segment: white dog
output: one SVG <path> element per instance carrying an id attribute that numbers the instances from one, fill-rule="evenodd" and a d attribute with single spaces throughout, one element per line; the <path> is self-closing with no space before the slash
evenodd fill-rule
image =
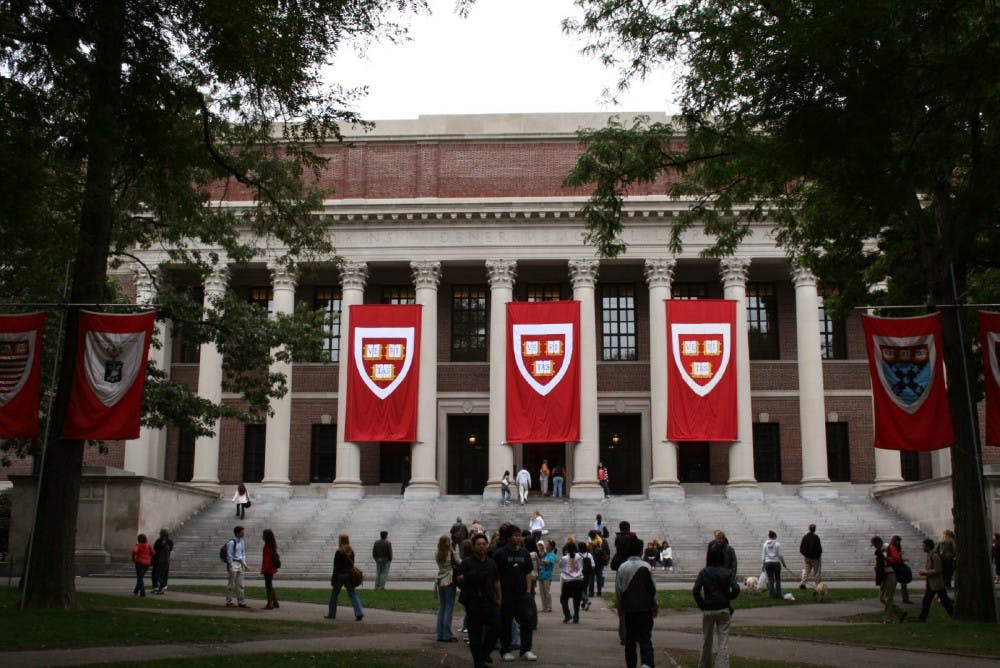
<path id="1" fill-rule="evenodd" d="M 744 583 L 744 587 L 749 591 L 758 591 L 758 577 L 750 576 L 745 579 Z"/>

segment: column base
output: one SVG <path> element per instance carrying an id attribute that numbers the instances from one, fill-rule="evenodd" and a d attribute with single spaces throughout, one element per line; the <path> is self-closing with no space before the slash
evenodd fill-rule
<path id="1" fill-rule="evenodd" d="M 580 482 L 576 482 L 570 485 L 567 496 L 572 499 L 589 500 L 599 500 L 605 498 L 603 488 L 595 481 L 584 481 Z"/>
<path id="2" fill-rule="evenodd" d="M 439 486 L 436 481 L 411 481 L 403 493 L 404 499 L 434 499 L 439 498 L 441 494 Z"/>
<path id="3" fill-rule="evenodd" d="M 900 478 L 898 479 L 894 479 L 876 480 L 873 484 L 871 490 L 872 494 L 896 488 L 904 485 L 906 482 Z"/>
<path id="4" fill-rule="evenodd" d="M 800 485 L 799 492 L 799 496 L 805 499 L 813 500 L 834 499 L 839 498 L 839 492 L 833 488 L 828 480 L 819 480 L 815 481 L 803 481 Z"/>
<path id="5" fill-rule="evenodd" d="M 221 486 L 218 481 L 214 481 L 206 479 L 193 479 L 187 484 L 193 487 L 217 494 L 221 492 Z"/>
<path id="6" fill-rule="evenodd" d="M 277 480 L 271 481 L 265 479 L 261 484 L 257 495 L 269 497 L 287 499 L 292 496 L 292 487 L 289 481 L 281 481 Z"/>
<path id="7" fill-rule="evenodd" d="M 327 498 L 336 499 L 362 499 L 365 495 L 364 490 L 360 481 L 335 481 L 331 486 L 327 494 Z"/>
<path id="8" fill-rule="evenodd" d="M 647 495 L 649 499 L 654 500 L 677 501 L 684 501 L 687 496 L 682 486 L 677 481 L 654 481 L 650 483 Z"/>
<path id="9" fill-rule="evenodd" d="M 763 500 L 763 492 L 755 481 L 736 481 L 727 484 L 725 495 L 727 499 L 736 500 Z"/>

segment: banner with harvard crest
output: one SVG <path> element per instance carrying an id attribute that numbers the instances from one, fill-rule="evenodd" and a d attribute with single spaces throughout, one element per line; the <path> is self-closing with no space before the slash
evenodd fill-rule
<path id="1" fill-rule="evenodd" d="M 667 439 L 671 441 L 734 441 L 738 435 L 737 410 L 737 384 L 735 342 L 736 301 L 731 300 L 666 300 L 667 333 Z"/>
<path id="2" fill-rule="evenodd" d="M 889 450 L 926 451 L 952 446 L 955 441 L 947 400 L 943 371 L 941 321 L 940 314 L 905 318 L 886 318 L 862 316 L 871 374 L 874 409 L 875 447 Z"/>
<path id="3" fill-rule="evenodd" d="M 345 430 L 345 440 L 353 442 L 416 442 L 417 420 L 421 305 L 352 305 L 350 309 Z"/>
<path id="4" fill-rule="evenodd" d="M 105 314 L 87 311 L 79 311 L 76 365 L 62 436 L 66 438 L 97 440 L 134 439 L 139 438 L 142 396 L 145 381 L 148 353 L 155 320 L 155 311 L 133 314 Z"/>
<path id="5" fill-rule="evenodd" d="M 512 302 L 507 304 L 506 437 L 509 443 L 551 443 L 580 440 L 580 384 L 579 349 L 580 305 L 577 300 L 537 302 Z"/>
<path id="6" fill-rule="evenodd" d="M 984 368 L 985 402 L 986 426 L 985 437 L 985 444 L 989 446 L 1000 446 L 1000 313 L 988 312 L 978 312 Z"/>
<path id="7" fill-rule="evenodd" d="M 39 408 L 41 351 L 45 314 L 40 312 L 26 314 L 0 316 L 0 438 L 34 438 L 39 434 Z"/>

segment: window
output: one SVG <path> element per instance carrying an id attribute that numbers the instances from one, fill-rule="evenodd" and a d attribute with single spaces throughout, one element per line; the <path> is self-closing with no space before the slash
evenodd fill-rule
<path id="1" fill-rule="evenodd" d="M 746 291 L 747 320 L 748 324 L 749 353 L 750 359 L 775 360 L 780 358 L 780 353 L 777 328 L 777 306 L 774 283 L 748 283 Z"/>
<path id="2" fill-rule="evenodd" d="M 452 361 L 482 362 L 487 360 L 488 329 L 487 286 L 463 286 L 455 285 L 452 291 Z"/>
<path id="3" fill-rule="evenodd" d="M 266 310 L 269 316 L 273 314 L 273 289 L 269 286 L 264 287 L 254 287 L 250 289 L 249 298 L 250 302 L 257 305 Z"/>
<path id="4" fill-rule="evenodd" d="M 903 480 L 908 482 L 921 480 L 920 461 L 920 453 L 915 451 L 900 451 L 902 475 Z"/>
<path id="5" fill-rule="evenodd" d="M 850 455 L 848 422 L 831 422 L 826 424 L 827 459 L 828 469 L 828 476 L 832 482 L 850 482 Z"/>
<path id="6" fill-rule="evenodd" d="M 200 342 L 196 340 L 194 336 L 188 333 L 194 329 L 198 325 L 186 323 L 179 323 L 174 328 L 174 335 L 178 341 L 178 357 L 177 362 L 187 364 L 196 364 L 200 362 Z"/>
<path id="7" fill-rule="evenodd" d="M 264 473 L 265 445 L 266 429 L 265 425 L 245 425 L 244 453 L 243 462 L 243 482 L 259 482 L 263 479 Z"/>
<path id="8" fill-rule="evenodd" d="M 822 359 L 846 359 L 846 328 L 843 320 L 834 320 L 825 310 L 822 296 L 819 296 L 819 313 L 821 348 Z"/>
<path id="9" fill-rule="evenodd" d="M 382 289 L 382 304 L 388 304 L 397 305 L 401 304 L 406 305 L 411 305 L 416 303 L 415 292 L 415 287 L 411 286 L 403 285 L 401 286 L 384 286 Z"/>
<path id="10" fill-rule="evenodd" d="M 676 283 L 671 288 L 671 299 L 702 299 L 707 298 L 707 286 L 703 283 Z"/>
<path id="11" fill-rule="evenodd" d="M 526 297 L 528 302 L 557 301 L 561 299 L 561 290 L 559 284 L 530 284 L 527 286 Z"/>
<path id="12" fill-rule="evenodd" d="M 312 429 L 310 467 L 310 481 L 316 483 L 323 483 L 334 482 L 336 471 L 336 436 L 337 426 L 333 424 L 313 424 Z"/>
<path id="13" fill-rule="evenodd" d="M 195 450 L 196 439 L 193 434 L 185 430 L 180 430 L 178 437 L 177 465 L 176 469 L 175 482 L 190 482 L 193 478 Z"/>
<path id="14" fill-rule="evenodd" d="M 779 423 L 754 423 L 753 430 L 754 467 L 755 477 L 758 482 L 781 482 L 780 437 Z"/>
<path id="15" fill-rule="evenodd" d="M 323 311 L 324 315 L 323 325 L 324 331 L 324 337 L 322 354 L 324 359 L 339 363 L 341 337 L 340 337 L 342 302 L 342 293 L 339 288 L 323 287 L 317 287 L 315 295 L 315 309 Z"/>
<path id="16" fill-rule="evenodd" d="M 601 298 L 602 328 L 602 361 L 620 361 L 637 359 L 636 338 L 636 315 L 634 286 L 629 285 L 606 285 L 602 287 Z"/>

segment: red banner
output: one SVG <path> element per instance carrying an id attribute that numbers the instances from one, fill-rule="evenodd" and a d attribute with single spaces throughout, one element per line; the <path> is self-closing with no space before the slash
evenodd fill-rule
<path id="1" fill-rule="evenodd" d="M 145 381 L 148 352 L 155 320 L 155 312 L 126 315 L 80 311 L 75 373 L 62 434 L 64 438 L 99 440 L 134 439 L 139 437 L 142 396 Z"/>
<path id="2" fill-rule="evenodd" d="M 346 399 L 345 440 L 353 442 L 416 442 L 421 309 L 421 305 L 352 305 L 350 309 Z"/>
<path id="3" fill-rule="evenodd" d="M 506 436 L 509 443 L 550 443 L 580 440 L 580 384 L 579 351 L 580 306 L 578 301 L 546 301 L 542 302 L 512 302 L 507 304 L 507 367 Z"/>
<path id="4" fill-rule="evenodd" d="M 0 438 L 34 438 L 39 434 L 39 409 L 41 350 L 45 317 L 44 313 L 39 312 L 27 314 L 0 316 Z"/>
<path id="5" fill-rule="evenodd" d="M 667 438 L 671 441 L 732 441 L 738 438 L 737 407 L 737 383 L 735 342 L 736 302 L 732 300 L 666 300 L 667 333 Z"/>
<path id="6" fill-rule="evenodd" d="M 985 444 L 989 446 L 1000 446 L 1000 313 L 984 312 L 978 312 L 984 370 L 986 428 L 985 437 Z"/>
<path id="7" fill-rule="evenodd" d="M 952 446 L 955 441 L 947 399 L 943 372 L 941 322 L 939 314 L 907 318 L 885 318 L 862 316 L 871 374 L 874 409 L 875 447 L 889 450 L 926 451 Z"/>

